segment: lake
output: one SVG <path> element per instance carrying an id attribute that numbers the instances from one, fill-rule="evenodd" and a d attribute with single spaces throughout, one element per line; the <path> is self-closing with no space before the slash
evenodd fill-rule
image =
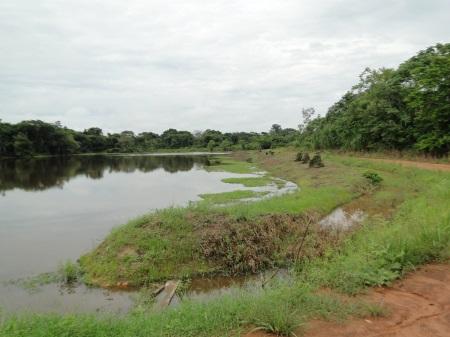
<path id="1" fill-rule="evenodd" d="M 0 159 L 0 306 L 9 311 L 49 311 L 64 312 L 110 310 L 114 311 L 127 310 L 131 304 L 128 293 L 86 288 L 82 286 L 75 289 L 60 289 L 55 285 L 44 286 L 39 292 L 33 294 L 12 284 L 5 284 L 8 280 L 30 277 L 41 273 L 55 271 L 59 263 L 69 259 L 74 260 L 100 243 L 113 227 L 122 224 L 139 215 L 161 208 L 186 205 L 191 201 L 199 200 L 199 194 L 231 191 L 241 187 L 221 182 L 223 178 L 249 176 L 222 172 L 210 172 L 206 170 L 207 155 L 97 155 L 27 159 Z"/>

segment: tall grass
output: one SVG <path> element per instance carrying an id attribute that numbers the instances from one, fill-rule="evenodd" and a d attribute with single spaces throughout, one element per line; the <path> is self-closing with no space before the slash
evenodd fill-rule
<path id="1" fill-rule="evenodd" d="M 423 172 L 415 171 L 416 183 L 421 184 L 423 188 L 418 196 L 407 200 L 402 204 L 392 219 L 388 221 L 381 219 L 372 219 L 360 230 L 353 235 L 339 251 L 333 253 L 330 259 L 313 261 L 309 264 L 299 265 L 300 277 L 308 282 L 337 289 L 344 292 L 353 294 L 368 286 L 385 285 L 400 277 L 417 266 L 432 261 L 446 258 L 450 244 L 450 178 L 448 174 Z"/>

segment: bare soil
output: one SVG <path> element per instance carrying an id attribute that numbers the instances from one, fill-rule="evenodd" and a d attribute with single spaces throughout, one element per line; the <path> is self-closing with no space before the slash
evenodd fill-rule
<path id="1" fill-rule="evenodd" d="M 436 264 L 424 266 L 419 270 L 409 275 L 404 279 L 395 283 L 392 287 L 372 289 L 367 295 L 363 296 L 364 300 L 380 303 L 387 309 L 387 317 L 359 319 L 354 319 L 343 323 L 327 322 L 317 320 L 309 323 L 303 337 L 357 337 L 361 336 L 368 337 L 450 337 L 450 264 Z M 247 335 L 247 337 L 269 337 L 274 335 L 260 332 Z M 297 335 L 302 336 L 300 330 Z"/>
<path id="2" fill-rule="evenodd" d="M 450 336 L 450 264 L 442 264 L 438 265 L 428 265 L 413 273 L 389 288 L 374 289 L 367 295 L 367 299 L 376 302 L 381 303 L 388 309 L 388 315 L 382 318 L 370 319 L 360 319 L 341 324 L 317 321 L 310 324 L 310 328 L 306 332 L 305 337 L 323 337 L 327 336 L 344 337 L 358 336 L 371 337 L 379 336 L 400 337 L 446 337 Z"/>
<path id="3" fill-rule="evenodd" d="M 415 167 L 423 169 L 435 170 L 442 171 L 450 171 L 450 164 L 441 164 L 425 162 L 413 161 L 408 160 L 390 159 L 379 159 L 365 158 L 363 159 L 368 159 L 374 161 L 382 162 L 393 163 L 399 164 L 405 166 Z"/>

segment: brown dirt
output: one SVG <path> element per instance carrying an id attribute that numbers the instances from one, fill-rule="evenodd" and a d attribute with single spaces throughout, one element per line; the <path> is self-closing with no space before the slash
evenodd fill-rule
<path id="1" fill-rule="evenodd" d="M 383 304 L 388 310 L 389 314 L 383 318 L 354 320 L 344 324 L 317 321 L 312 322 L 304 337 L 323 337 L 327 336 L 344 337 L 360 336 L 369 337 L 381 336 L 398 337 L 439 337 L 450 336 L 450 265 L 445 263 L 440 265 L 428 265 L 413 273 L 390 288 L 375 289 L 367 296 L 369 300 Z"/>
<path id="2" fill-rule="evenodd" d="M 316 321 L 310 322 L 303 337 L 357 337 L 361 336 L 368 337 L 450 337 L 450 264 L 436 264 L 426 266 L 408 276 L 404 279 L 395 283 L 392 287 L 375 289 L 365 295 L 363 299 L 382 304 L 387 310 L 387 317 L 377 318 L 355 319 L 341 324 L 332 322 Z M 250 337 L 269 337 L 273 335 L 261 332 L 257 332 L 246 336 Z"/>
<path id="3" fill-rule="evenodd" d="M 414 161 L 405 160 L 391 159 L 379 159 L 365 158 L 363 159 L 368 159 L 374 161 L 382 162 L 393 163 L 399 164 L 405 166 L 415 167 L 423 169 L 442 171 L 450 171 L 450 164 L 441 164 L 424 162 Z"/>

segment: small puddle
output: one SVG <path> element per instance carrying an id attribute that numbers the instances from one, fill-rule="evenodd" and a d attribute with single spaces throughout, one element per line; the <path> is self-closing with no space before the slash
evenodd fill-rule
<path id="1" fill-rule="evenodd" d="M 361 210 L 357 209 L 358 210 L 346 211 L 343 207 L 339 207 L 332 212 L 327 216 L 322 219 L 319 223 L 321 226 L 334 229 L 340 229 L 345 230 L 362 223 L 366 217 L 366 213 Z"/>
<path id="2" fill-rule="evenodd" d="M 208 301 L 226 294 L 230 294 L 240 289 L 261 289 L 272 281 L 277 280 L 285 280 L 289 278 L 289 273 L 287 269 L 279 269 L 275 270 L 271 270 L 256 274 L 229 276 L 202 277 L 192 279 L 189 287 L 183 298 L 198 301 Z M 159 310 L 167 306 L 165 302 L 170 294 L 171 288 L 168 290 L 165 289 L 158 294 L 155 299 L 155 309 Z M 175 307 L 181 303 L 181 299 L 179 295 L 175 294 L 169 304 L 170 307 Z"/>

